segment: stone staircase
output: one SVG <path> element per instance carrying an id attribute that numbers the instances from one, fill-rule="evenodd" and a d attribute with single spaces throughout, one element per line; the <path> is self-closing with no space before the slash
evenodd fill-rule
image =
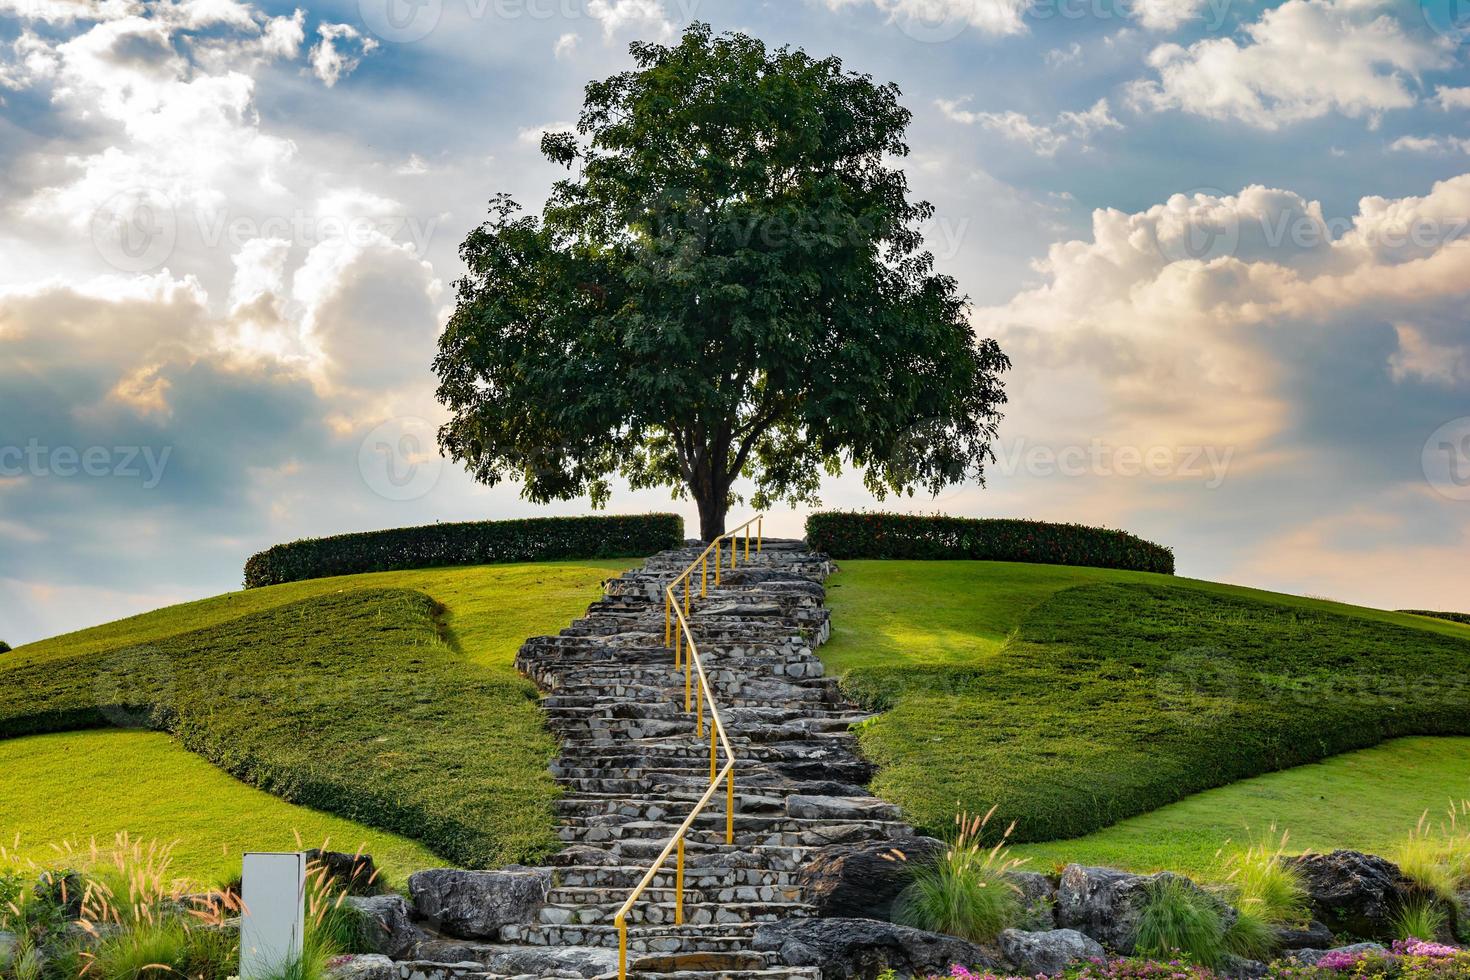
<path id="1" fill-rule="evenodd" d="M 832 565 L 794 540 L 768 540 L 716 587 L 712 569 L 706 598 L 699 598 L 696 572 L 690 624 L 737 758 L 734 844 L 726 845 L 724 792 L 718 792 L 686 836 L 685 924 L 675 925 L 673 858 L 644 893 L 628 921 L 629 975 L 700 978 L 818 977 L 816 969 L 786 967 L 751 949 L 751 936 L 760 923 L 810 915 L 795 877 L 812 848 L 907 835 L 896 808 L 873 797 L 864 789 L 873 768 L 859 756 L 850 727 L 865 717 L 844 699 L 813 652 L 830 632 L 822 585 Z M 541 704 L 563 747 L 552 771 L 567 793 L 557 804 L 565 849 L 554 857 L 554 884 L 535 924 L 504 927 L 500 941 L 523 947 L 618 947 L 615 914 L 710 783 L 710 738 L 697 736 L 694 717 L 684 711 L 685 681 L 664 641 L 664 590 L 703 550 L 693 546 L 663 552 L 608 584 L 604 596 L 562 634 L 530 639 L 518 654 L 517 666 L 547 693 Z"/>

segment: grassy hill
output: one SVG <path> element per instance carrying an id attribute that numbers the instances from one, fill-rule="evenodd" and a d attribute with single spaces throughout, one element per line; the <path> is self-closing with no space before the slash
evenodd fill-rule
<path id="1" fill-rule="evenodd" d="M 836 631 L 822 658 L 861 703 L 886 711 L 862 732 L 863 747 L 882 768 L 873 787 L 928 830 L 947 829 L 958 806 L 982 812 L 994 804 L 1022 842 L 1077 837 L 1199 792 L 1407 735 L 1470 735 L 1470 628 L 1454 623 L 1165 576 L 1084 568 L 980 562 L 848 562 L 829 584 Z"/>
<path id="2" fill-rule="evenodd" d="M 109 726 L 145 727 L 172 733 L 183 746 L 237 778 L 281 798 L 420 842 L 446 860 L 479 867 L 535 859 L 557 847 L 550 803 L 558 791 L 546 768 L 555 747 L 534 704 L 535 689 L 512 669 L 513 653 L 527 636 L 559 630 L 600 593 L 600 583 L 630 563 L 611 561 L 508 565 L 382 573 L 315 580 L 235 593 L 174 607 L 19 648 L 0 660 L 0 738 Z M 20 758 L 13 776 L 38 793 L 55 758 L 43 750 Z M 134 764 L 160 778 L 172 765 L 182 793 L 194 776 L 140 743 Z M 174 836 L 213 831 L 214 809 L 206 804 Z M 5 826 L 31 840 L 44 831 L 44 820 Z"/>

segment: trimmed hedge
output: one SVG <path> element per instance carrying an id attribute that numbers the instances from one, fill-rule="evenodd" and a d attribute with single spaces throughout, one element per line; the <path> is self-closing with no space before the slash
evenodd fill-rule
<path id="1" fill-rule="evenodd" d="M 1470 626 L 1470 614 L 1457 612 L 1404 609 L 1397 612 L 1439 619 Z"/>
<path id="2" fill-rule="evenodd" d="M 1123 531 L 1019 519 L 975 519 L 940 516 L 847 512 L 823 512 L 809 515 L 805 530 L 810 546 L 837 559 L 984 560 L 1098 567 L 1174 574 L 1173 551 Z"/>
<path id="3" fill-rule="evenodd" d="M 683 543 L 683 520 L 678 514 L 654 514 L 627 516 L 565 517 L 439 524 L 300 540 L 275 546 L 248 558 L 244 571 L 244 586 L 252 588 L 321 577 L 420 568 L 568 559 L 643 557 Z"/>

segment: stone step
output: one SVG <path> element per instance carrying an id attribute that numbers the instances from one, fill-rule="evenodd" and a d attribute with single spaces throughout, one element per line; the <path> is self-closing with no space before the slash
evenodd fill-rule
<path id="1" fill-rule="evenodd" d="M 753 933 L 760 923 L 748 922 L 675 926 L 670 924 L 643 923 L 636 908 L 628 927 L 628 948 L 630 953 L 678 952 L 740 952 L 749 950 Z M 610 924 L 580 925 L 535 924 L 504 926 L 500 935 L 503 942 L 556 946 L 599 946 L 617 948 L 619 940 L 617 927 Z"/>
<path id="2" fill-rule="evenodd" d="M 717 889 L 747 886 L 789 888 L 796 887 L 798 873 L 760 868 L 746 868 L 700 864 L 686 858 L 685 876 L 686 888 Z M 629 891 L 640 883 L 647 871 L 647 865 L 598 865 L 575 864 L 557 867 L 558 888 L 595 888 L 612 889 L 626 897 Z M 669 866 L 655 875 L 649 887 L 671 889 L 676 881 L 671 861 Z"/>
<path id="3" fill-rule="evenodd" d="M 761 884 L 733 885 L 712 884 L 696 875 L 692 875 L 686 866 L 684 897 L 686 904 L 735 903 L 766 903 L 801 904 L 802 890 L 798 885 Z M 588 906 L 616 909 L 624 903 L 633 887 L 593 886 L 564 886 L 553 889 L 548 896 L 548 904 L 560 906 Z M 677 889 L 671 885 L 652 885 L 642 894 L 649 902 L 672 904 Z"/>
<path id="4" fill-rule="evenodd" d="M 793 917 L 811 917 L 815 912 L 811 906 L 794 902 L 693 902 L 687 893 L 683 908 L 685 925 L 714 925 L 771 922 Z M 562 905 L 549 903 L 540 909 L 538 917 L 541 924 L 556 926 L 613 924 L 616 913 L 628 897 L 625 893 L 619 900 L 603 905 L 581 904 Z M 676 920 L 675 906 L 671 894 L 664 902 L 642 895 L 634 910 L 639 922 L 648 925 L 673 925 Z"/>

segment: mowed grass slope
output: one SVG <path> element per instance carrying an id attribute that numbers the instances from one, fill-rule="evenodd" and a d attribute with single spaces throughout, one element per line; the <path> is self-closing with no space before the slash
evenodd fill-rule
<path id="1" fill-rule="evenodd" d="M 1028 869 L 1045 871 L 1070 862 L 1116 867 L 1141 872 L 1171 870 L 1207 880 L 1221 874 L 1221 857 L 1269 839 L 1276 845 L 1286 833 L 1288 850 L 1326 852 L 1338 847 L 1391 856 L 1427 815 L 1430 829 L 1445 823 L 1451 800 L 1470 800 L 1470 737 L 1408 737 L 1208 790 L 1080 838 L 1016 846 L 1013 855 L 1027 860 Z"/>
<path id="2" fill-rule="evenodd" d="M 384 573 L 309 581 L 214 597 L 23 647 L 0 660 L 0 738 L 99 726 L 144 726 L 176 734 L 182 745 L 238 778 L 275 796 L 419 841 L 447 860 L 475 867 L 534 860 L 557 848 L 551 804 L 558 791 L 546 768 L 555 746 L 536 707 L 534 687 L 512 669 L 514 653 L 526 636 L 558 631 L 600 593 L 600 583 L 631 563 L 609 561 L 479 567 Z M 192 825 L 180 826 L 170 840 L 213 832 L 211 807 L 202 804 Z M 14 777 L 31 780 L 38 794 L 46 784 L 43 757 Z M 5 828 L 34 841 L 41 826 Z M 61 797 L 75 788 L 64 779 L 52 789 Z M 137 763 L 146 767 L 158 762 L 145 754 Z"/>
<path id="3" fill-rule="evenodd" d="M 65 847 L 84 853 L 93 841 L 106 848 L 121 831 L 135 840 L 174 843 L 172 871 L 203 887 L 223 883 L 240 874 L 241 854 L 247 850 L 292 850 L 301 845 L 372 854 L 387 881 L 401 886 L 411 872 L 440 864 L 440 859 L 418 842 L 284 801 L 238 781 L 182 747 L 177 740 L 158 732 L 113 729 L 0 740 L 0 773 L 6 773 L 5 792 L 0 797 L 0 845 L 6 852 L 0 863 L 24 867 L 75 866 Z"/>
<path id="4" fill-rule="evenodd" d="M 1456 624 L 1165 576 L 1067 567 L 974 562 L 849 562 L 829 584 L 836 631 L 822 658 L 861 703 L 887 711 L 861 733 L 865 751 L 882 767 L 873 787 L 931 832 L 947 829 L 958 807 L 982 812 L 994 804 L 1022 842 L 1077 837 L 1207 789 L 1372 745 L 1399 735 L 1470 734 L 1470 629 Z"/>

